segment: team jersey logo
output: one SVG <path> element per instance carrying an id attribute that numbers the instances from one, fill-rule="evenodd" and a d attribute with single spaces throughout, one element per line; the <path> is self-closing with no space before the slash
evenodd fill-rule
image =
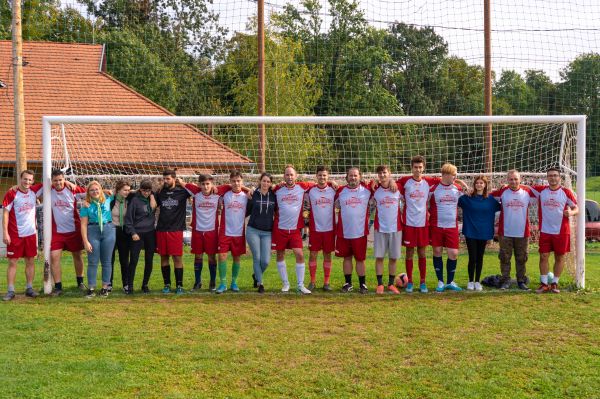
<path id="1" fill-rule="evenodd" d="M 332 205 L 333 204 L 333 200 L 331 198 L 323 197 L 324 196 L 317 198 L 313 203 L 314 205 L 319 207 L 321 208 L 325 208 Z"/>
<path id="2" fill-rule="evenodd" d="M 414 200 L 420 200 L 424 198 L 425 197 L 425 193 L 420 190 L 413 190 L 409 195 L 410 198 Z"/>
<path id="3" fill-rule="evenodd" d="M 226 208 L 231 211 L 238 212 L 242 210 L 246 211 L 245 210 L 245 205 L 237 201 L 232 201 L 226 205 Z"/>
<path id="4" fill-rule="evenodd" d="M 344 202 L 344 204 L 353 208 L 354 208 L 363 204 L 363 201 L 359 198 L 355 197 L 351 197 Z"/>
<path id="5" fill-rule="evenodd" d="M 563 207 L 561 203 L 559 203 L 556 199 L 552 198 L 550 198 L 543 202 L 543 206 L 548 208 L 555 209 L 561 208 Z"/>
<path id="6" fill-rule="evenodd" d="M 161 206 L 166 208 L 170 209 L 173 207 L 177 207 L 179 203 L 179 202 L 177 199 L 169 198 L 161 202 Z"/>
<path id="7" fill-rule="evenodd" d="M 525 208 L 525 205 L 521 200 L 517 199 L 511 199 L 506 205 L 506 207 L 510 209 L 516 210 L 520 209 Z"/>
<path id="8" fill-rule="evenodd" d="M 72 206 L 72 204 L 70 202 L 59 199 L 58 200 L 57 199 L 53 205 L 53 206 L 57 208 L 71 208 Z"/>
<path id="9" fill-rule="evenodd" d="M 212 209 L 216 208 L 217 204 L 213 202 L 207 201 L 199 201 L 197 207 L 201 209 Z"/>
<path id="10" fill-rule="evenodd" d="M 285 194 L 281 199 L 282 202 L 288 204 L 295 204 L 298 200 L 298 196 L 295 194 Z"/>
<path id="11" fill-rule="evenodd" d="M 439 202 L 443 204 L 446 203 L 456 203 L 457 201 L 456 197 L 448 194 L 443 196 L 439 199 Z"/>
<path id="12" fill-rule="evenodd" d="M 387 196 L 380 200 L 378 204 L 387 208 L 393 207 L 397 205 L 398 202 L 396 198 Z"/>
<path id="13" fill-rule="evenodd" d="M 35 208 L 34 207 L 31 203 L 27 202 L 17 208 L 16 211 L 18 213 L 25 213 L 30 211 Z"/>

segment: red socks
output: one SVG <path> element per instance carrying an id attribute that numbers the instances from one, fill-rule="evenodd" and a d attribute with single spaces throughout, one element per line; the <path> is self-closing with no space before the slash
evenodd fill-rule
<path id="1" fill-rule="evenodd" d="M 408 282 L 412 283 L 413 281 L 413 261 L 412 257 L 411 259 L 406 258 L 405 261 L 406 269 L 406 273 L 408 278 Z"/>
<path id="2" fill-rule="evenodd" d="M 315 284 L 316 278 L 317 262 L 315 261 L 309 261 L 309 265 L 310 279 L 311 283 Z"/>
<path id="3" fill-rule="evenodd" d="M 426 279 L 426 273 L 427 269 L 426 258 L 419 258 L 418 260 L 418 264 L 420 276 L 420 283 L 425 283 Z"/>
<path id="4" fill-rule="evenodd" d="M 332 265 L 331 266 L 331 261 L 324 261 L 323 265 L 324 269 L 324 284 L 329 284 L 330 280 L 331 269 Z"/>

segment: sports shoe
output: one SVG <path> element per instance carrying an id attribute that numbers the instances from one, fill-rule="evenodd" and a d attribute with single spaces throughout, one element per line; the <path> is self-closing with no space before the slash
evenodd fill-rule
<path id="1" fill-rule="evenodd" d="M 331 284 L 324 284 L 322 288 L 324 290 L 322 291 L 328 292 L 332 291 L 332 289 L 330 285 Z"/>
<path id="2" fill-rule="evenodd" d="M 87 292 L 88 288 L 84 283 L 81 283 L 78 285 L 78 289 L 82 292 Z"/>
<path id="3" fill-rule="evenodd" d="M 316 288 L 315 283 L 311 282 L 310 282 L 307 288 L 312 291 Z"/>
<path id="4" fill-rule="evenodd" d="M 161 292 L 164 294 L 169 294 L 171 291 L 170 285 L 169 284 L 165 285 Z"/>
<path id="5" fill-rule="evenodd" d="M 521 290 L 526 291 L 530 291 L 530 288 L 525 284 L 527 283 L 521 282 L 518 283 L 518 288 Z"/>
<path id="6" fill-rule="evenodd" d="M 149 286 L 145 285 L 141 287 L 142 292 L 146 294 L 149 294 L 150 292 Z"/>
<path id="7" fill-rule="evenodd" d="M 405 292 L 410 293 L 412 293 L 414 288 L 413 283 L 409 282 L 408 284 L 407 282 L 407 285 L 405 289 Z"/>
<path id="8" fill-rule="evenodd" d="M 297 286 L 296 291 L 297 293 L 305 295 L 308 295 L 312 293 L 311 290 L 308 289 L 302 285 L 301 286 Z"/>
<path id="9" fill-rule="evenodd" d="M 123 286 L 122 290 L 124 294 L 128 294 L 129 288 L 129 287 L 130 286 L 127 285 Z"/>
<path id="10" fill-rule="evenodd" d="M 27 288 L 25 292 L 25 294 L 27 297 L 36 298 L 39 294 L 32 288 Z"/>
<path id="11" fill-rule="evenodd" d="M 480 282 L 476 282 L 475 281 L 474 286 L 475 291 L 479 291 L 479 292 L 483 291 L 483 288 Z"/>
<path id="12" fill-rule="evenodd" d="M 112 288 L 112 284 L 109 284 L 106 290 L 107 290 L 108 293 L 112 292 L 113 286 Z"/>
<path id="13" fill-rule="evenodd" d="M 428 289 L 425 283 L 421 283 L 420 286 L 420 292 L 423 293 L 428 293 Z"/>
<path id="14" fill-rule="evenodd" d="M 553 293 L 557 294 L 561 292 L 560 291 L 558 288 L 558 284 L 556 283 L 551 283 L 550 286 L 550 292 Z"/>
<path id="15" fill-rule="evenodd" d="M 126 289 L 128 290 L 124 290 L 125 295 L 133 295 L 133 289 Z"/>
<path id="16" fill-rule="evenodd" d="M 470 281 L 469 281 L 466 289 L 470 291 L 474 291 L 475 289 L 475 283 Z"/>
<path id="17" fill-rule="evenodd" d="M 538 294 L 541 294 L 550 292 L 550 286 L 547 284 L 545 284 L 541 283 L 539 287 L 534 291 Z"/>
<path id="18" fill-rule="evenodd" d="M 185 292 L 182 286 L 177 286 L 176 289 L 175 293 L 178 295 L 184 294 Z"/>
<path id="19" fill-rule="evenodd" d="M 108 297 L 108 296 L 110 292 L 108 288 L 108 287 L 106 288 L 102 288 L 99 292 L 99 296 L 102 297 Z M 133 291 L 128 291 L 131 292 Z"/>
<path id="20" fill-rule="evenodd" d="M 384 292 L 384 286 L 382 285 L 377 285 L 376 290 L 376 294 L 383 294 Z"/>
<path id="21" fill-rule="evenodd" d="M 4 297 L 3 296 L 3 301 L 9 301 L 15 298 L 16 295 L 14 291 L 8 291 Z"/>
<path id="22" fill-rule="evenodd" d="M 353 291 L 353 287 L 352 284 L 348 283 L 346 283 L 342 286 L 341 291 L 341 292 L 346 293 L 351 292 Z"/>
<path id="23" fill-rule="evenodd" d="M 226 285 L 223 283 L 221 283 L 215 291 L 216 294 L 220 294 L 224 293 L 227 289 Z"/>
<path id="24" fill-rule="evenodd" d="M 258 290 L 257 292 L 262 294 L 263 292 L 264 294 L 265 289 L 263 284 L 259 284 L 258 286 Z"/>
<path id="25" fill-rule="evenodd" d="M 457 285 L 453 280 L 452 282 L 446 285 L 445 288 L 446 290 L 457 291 L 457 292 L 462 291 L 462 288 Z"/>
<path id="26" fill-rule="evenodd" d="M 444 292 L 445 288 L 446 288 L 445 284 L 441 281 L 438 281 L 437 287 L 436 287 L 435 291 L 438 292 Z"/>
<path id="27" fill-rule="evenodd" d="M 390 285 L 388 285 L 387 290 L 393 294 L 399 294 L 400 292 L 396 286 L 392 284 Z"/>
<path id="28" fill-rule="evenodd" d="M 502 284 L 500 287 L 501 290 L 506 290 L 510 289 L 511 283 L 510 285 L 510 281 L 507 281 L 503 283 Z"/>
<path id="29" fill-rule="evenodd" d="M 240 290 L 237 284 L 238 283 L 232 282 L 230 286 L 230 290 L 234 292 L 239 292 Z"/>
<path id="30" fill-rule="evenodd" d="M 58 297 L 63 295 L 63 290 L 61 289 L 54 289 L 51 293 L 50 295 L 54 297 Z"/>
<path id="31" fill-rule="evenodd" d="M 288 283 L 284 283 L 281 289 L 282 292 L 289 292 L 290 288 L 290 286 L 289 281 Z"/>
<path id="32" fill-rule="evenodd" d="M 253 287 L 256 288 L 258 288 L 258 282 L 255 276 L 255 274 L 252 274 L 253 283 Z"/>
<path id="33" fill-rule="evenodd" d="M 96 294 L 95 290 L 90 288 L 87 292 L 86 295 L 87 298 L 92 298 L 96 296 Z"/>
<path id="34" fill-rule="evenodd" d="M 366 285 L 364 284 L 360 284 L 360 286 L 359 290 L 360 294 L 368 294 L 368 289 Z"/>
<path id="35" fill-rule="evenodd" d="M 209 290 L 214 292 L 216 289 L 216 282 L 214 281 L 210 281 L 209 284 Z"/>
<path id="36" fill-rule="evenodd" d="M 200 282 L 195 284 L 194 285 L 191 291 L 197 291 L 201 290 L 202 286 L 202 283 Z"/>

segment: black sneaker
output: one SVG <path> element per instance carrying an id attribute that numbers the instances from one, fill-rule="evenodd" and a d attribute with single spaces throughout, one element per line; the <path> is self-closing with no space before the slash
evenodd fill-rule
<path id="1" fill-rule="evenodd" d="M 142 292 L 145 294 L 149 294 L 150 292 L 150 290 L 148 286 L 147 285 L 143 285 L 141 288 Z"/>
<path id="2" fill-rule="evenodd" d="M 525 284 L 527 283 L 522 282 L 518 282 L 518 288 L 521 290 L 526 291 L 530 291 L 530 288 Z"/>
<path id="3" fill-rule="evenodd" d="M 201 290 L 202 286 L 202 283 L 200 282 L 195 284 L 194 285 L 191 291 L 196 291 Z"/>
<path id="4" fill-rule="evenodd" d="M 253 287 L 256 288 L 258 287 L 258 282 L 256 278 L 255 279 L 255 274 L 252 274 L 253 283 Z"/>
<path id="5" fill-rule="evenodd" d="M 265 289 L 263 284 L 259 284 L 261 285 L 258 285 L 258 293 L 262 293 L 260 294 L 264 293 Z"/>
<path id="6" fill-rule="evenodd" d="M 87 293 L 88 289 L 88 288 L 84 283 L 80 283 L 78 286 L 79 290 L 83 293 Z"/>
<path id="7" fill-rule="evenodd" d="M 511 285 L 509 281 L 502 283 L 502 285 L 500 287 L 501 290 L 506 290 L 510 289 L 510 285 Z"/>
<path id="8" fill-rule="evenodd" d="M 94 289 L 88 289 L 86 295 L 87 298 L 92 298 L 96 296 L 96 293 Z"/>
<path id="9" fill-rule="evenodd" d="M 133 295 L 133 293 L 134 293 L 132 288 L 128 288 L 128 289 L 124 291 L 125 295 Z"/>
<path id="10" fill-rule="evenodd" d="M 27 297 L 36 298 L 39 294 L 32 288 L 27 288 L 25 292 L 25 294 Z"/>
<path id="11" fill-rule="evenodd" d="M 58 297 L 58 296 L 62 296 L 63 294 L 63 290 L 61 289 L 54 289 L 51 294 L 51 296 Z"/>
<path id="12" fill-rule="evenodd" d="M 342 286 L 341 291 L 341 292 L 346 293 L 351 292 L 353 291 L 353 287 L 352 284 L 348 283 L 346 283 Z"/>
<path id="13" fill-rule="evenodd" d="M 3 301 L 10 301 L 15 298 L 16 295 L 14 291 L 8 291 L 4 297 L 3 296 Z"/>
<path id="14" fill-rule="evenodd" d="M 109 292 L 109 288 L 102 288 L 99 293 L 99 296 L 104 297 L 108 297 L 110 290 Z M 128 293 L 132 293 L 132 291 L 128 290 Z"/>
<path id="15" fill-rule="evenodd" d="M 216 289 L 216 282 L 211 280 L 209 284 L 209 290 L 214 292 Z"/>
<path id="16" fill-rule="evenodd" d="M 366 294 L 368 293 L 368 289 L 366 285 L 365 284 L 361 284 L 359 290 L 360 294 Z"/>
<path id="17" fill-rule="evenodd" d="M 129 286 L 128 285 L 124 285 L 122 289 L 124 294 L 128 294 L 129 288 Z"/>
<path id="18" fill-rule="evenodd" d="M 109 285 L 108 285 L 107 289 L 106 289 L 108 293 L 112 292 L 113 286 L 112 288 L 112 284 L 111 284 Z"/>

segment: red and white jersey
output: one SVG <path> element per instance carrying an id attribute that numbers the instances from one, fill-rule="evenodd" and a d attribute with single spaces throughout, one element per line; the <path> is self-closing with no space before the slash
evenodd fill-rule
<path id="1" fill-rule="evenodd" d="M 274 189 L 277 205 L 277 210 L 275 214 L 274 225 L 277 228 L 284 230 L 293 230 L 302 228 L 304 225 L 302 215 L 304 196 L 305 192 L 314 185 L 314 183 L 302 182 L 298 182 L 292 187 L 282 186 L 278 186 Z"/>
<path id="2" fill-rule="evenodd" d="M 222 195 L 231 190 L 230 185 L 219 186 L 217 189 L 217 194 L 212 193 L 208 195 L 204 195 L 200 187 L 192 184 L 186 184 L 185 187 L 188 192 L 192 195 L 194 212 L 192 214 L 192 221 L 191 226 L 197 231 L 205 232 L 217 230 L 219 225 L 217 214 L 220 199 Z"/>
<path id="3" fill-rule="evenodd" d="M 248 199 L 246 193 L 242 191 L 236 193 L 232 191 L 228 191 L 222 196 L 223 208 L 221 213 L 220 230 L 220 235 L 223 235 L 231 237 L 239 237 L 244 235 L 246 211 L 246 208 Z"/>
<path id="4" fill-rule="evenodd" d="M 457 210 L 458 204 L 458 199 L 464 194 L 461 187 L 455 183 L 448 185 L 439 182 L 431 187 L 429 196 L 430 196 L 429 206 L 430 216 L 430 225 L 442 228 L 458 228 L 458 214 Z"/>
<path id="5" fill-rule="evenodd" d="M 565 217 L 563 212 L 568 208 L 576 206 L 577 202 L 575 195 L 572 191 L 562 186 L 555 190 L 551 190 L 549 186 L 534 186 L 533 188 L 538 194 L 538 211 L 540 227 L 540 231 L 547 234 L 570 234 L 569 218 Z"/>
<path id="6" fill-rule="evenodd" d="M 368 235 L 369 209 L 369 201 L 372 195 L 371 189 L 362 184 L 357 187 L 352 189 L 347 186 L 339 187 L 336 195 L 336 199 L 339 203 L 340 209 L 337 226 L 337 235 L 346 239 L 350 239 L 359 238 Z"/>
<path id="7" fill-rule="evenodd" d="M 392 192 L 388 189 L 379 186 L 374 192 L 373 196 L 376 202 L 376 213 L 374 223 L 374 229 L 382 233 L 389 233 L 401 231 L 402 228 L 399 207 L 400 197 L 400 191 Z"/>
<path id="8" fill-rule="evenodd" d="M 10 236 L 22 238 L 36 234 L 37 230 L 36 219 L 36 201 L 38 197 L 42 195 L 42 183 L 36 185 L 32 185 L 28 191 L 24 192 L 19 189 L 15 190 L 9 190 L 4 197 L 3 206 L 9 213 L 8 232 Z"/>
<path id="9" fill-rule="evenodd" d="M 490 194 L 501 202 L 501 209 L 498 234 L 502 236 L 518 238 L 526 237 L 530 236 L 528 209 L 532 202 L 530 198 L 535 198 L 536 194 L 533 190 L 526 186 L 521 185 L 517 190 L 511 190 L 508 186 L 494 191 Z"/>
<path id="10" fill-rule="evenodd" d="M 431 186 L 439 182 L 440 178 L 428 177 L 423 176 L 418 182 L 411 176 L 407 176 L 400 179 L 397 183 L 401 196 L 404 200 L 403 215 L 403 221 L 406 226 L 417 227 L 424 227 L 428 226 L 428 216 L 427 203 Z"/>
<path id="11" fill-rule="evenodd" d="M 52 221 L 53 233 L 58 233 L 65 234 L 74 232 L 80 230 L 80 219 L 76 204 L 78 199 L 87 192 L 85 188 L 77 186 L 72 190 L 66 187 L 61 190 L 57 190 L 52 186 L 51 193 Z"/>
<path id="12" fill-rule="evenodd" d="M 321 188 L 315 185 L 308 190 L 307 195 L 310 204 L 309 231 L 326 232 L 334 231 L 335 223 L 335 211 L 334 206 L 336 191 L 329 186 Z"/>

